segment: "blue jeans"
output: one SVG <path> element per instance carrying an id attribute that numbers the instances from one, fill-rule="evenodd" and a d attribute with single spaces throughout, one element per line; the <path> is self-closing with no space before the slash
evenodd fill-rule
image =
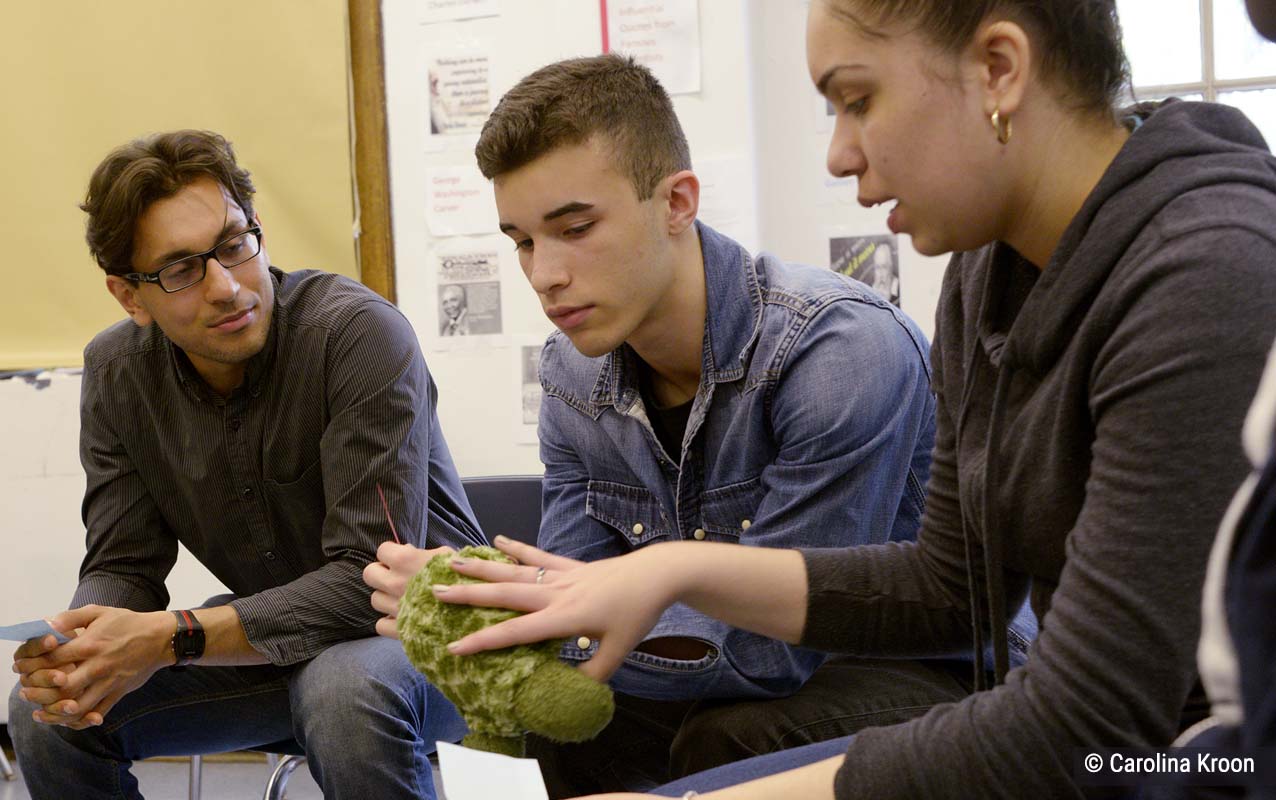
<path id="1" fill-rule="evenodd" d="M 336 644 L 308 662 L 292 667 L 190 667 L 183 670 L 163 669 L 112 708 L 102 726 L 81 731 L 33 722 L 33 705 L 19 699 L 16 688 L 10 698 L 9 728 L 32 800 L 141 798 L 138 785 L 130 770 L 132 761 L 155 756 L 215 753 L 262 746 L 295 739 L 307 755 L 309 769 L 327 798 L 435 798 L 429 755 L 437 740 L 458 741 L 466 728 L 456 709 L 410 665 L 398 641 L 375 637 Z"/>
<path id="2" fill-rule="evenodd" d="M 690 790 L 706 793 L 798 768 L 844 754 L 854 736 L 847 736 L 841 738 L 770 753 L 729 764 L 688 776 L 653 790 L 650 794 L 668 797 L 680 797 Z"/>

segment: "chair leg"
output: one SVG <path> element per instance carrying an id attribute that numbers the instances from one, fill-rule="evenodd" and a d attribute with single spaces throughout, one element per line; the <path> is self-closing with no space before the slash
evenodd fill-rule
<path id="1" fill-rule="evenodd" d="M 282 757 L 267 783 L 263 800 L 282 800 L 286 789 L 287 782 L 293 771 L 305 761 L 305 756 L 300 756 L 287 755 Z"/>
<path id="2" fill-rule="evenodd" d="M 0 749 L 0 771 L 6 781 L 12 781 L 15 777 L 14 771 L 6 755 L 2 749 Z"/>
<path id="3" fill-rule="evenodd" d="M 201 800 L 202 790 L 202 756 L 193 754 L 190 758 L 189 781 L 189 786 L 188 790 L 189 800 Z"/>

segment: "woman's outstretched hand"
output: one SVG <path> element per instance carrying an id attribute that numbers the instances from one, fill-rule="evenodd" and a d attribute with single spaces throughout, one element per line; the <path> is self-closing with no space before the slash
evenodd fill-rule
<path id="1" fill-rule="evenodd" d="M 454 559 L 452 568 L 458 573 L 483 580 L 484 584 L 434 585 L 435 596 L 443 602 L 513 609 L 527 613 L 468 635 L 448 646 L 450 653 L 461 655 L 554 639 L 587 636 L 599 642 L 596 654 L 579 669 L 596 680 L 605 681 L 622 665 L 624 659 L 654 626 L 664 610 L 676 601 L 676 589 L 657 545 L 619 557 L 586 563 L 550 554 L 529 545 L 498 536 L 494 545 L 519 563 L 511 564 L 475 559 Z"/>

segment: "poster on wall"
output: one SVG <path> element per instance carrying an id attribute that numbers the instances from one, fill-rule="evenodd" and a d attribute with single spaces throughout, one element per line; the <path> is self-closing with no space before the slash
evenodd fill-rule
<path id="1" fill-rule="evenodd" d="M 435 237 L 489 234 L 496 232 L 498 227 L 494 196 L 490 182 L 485 179 L 474 164 L 460 166 L 436 166 L 426 168 L 426 214 L 429 233 Z"/>
<path id="2" fill-rule="evenodd" d="M 834 271 L 865 283 L 877 293 L 896 306 L 900 306 L 899 256 L 898 239 L 895 235 L 863 235 L 859 236 L 829 236 L 830 268 Z"/>
<path id="3" fill-rule="evenodd" d="M 475 49 L 456 50 L 434 53 L 427 56 L 428 128 L 430 136 L 465 134 L 478 134 L 491 111 L 490 98 L 489 60 L 488 53 Z"/>
<path id="4" fill-rule="evenodd" d="M 599 0 L 603 35 L 603 52 L 614 52 L 631 56 L 651 70 L 669 94 L 697 93 L 701 87 L 701 57 L 698 0 Z"/>
<path id="5" fill-rule="evenodd" d="M 499 0 L 418 0 L 419 21 L 423 24 L 429 24 L 448 21 L 470 19 L 495 16 L 499 14 Z"/>
<path id="6" fill-rule="evenodd" d="M 520 392 L 517 411 L 518 415 L 516 425 L 515 440 L 522 443 L 538 443 L 537 428 L 542 396 L 542 388 L 538 373 L 538 365 L 544 342 L 542 338 L 522 337 L 513 349 L 517 362 L 514 367 L 520 381 Z"/>
<path id="7" fill-rule="evenodd" d="M 503 333 L 502 312 L 502 294 L 499 251 L 485 244 L 463 246 L 455 245 L 434 252 L 435 281 L 437 300 L 438 335 L 442 346 L 449 347 L 453 340 L 471 337 L 497 336 Z"/>

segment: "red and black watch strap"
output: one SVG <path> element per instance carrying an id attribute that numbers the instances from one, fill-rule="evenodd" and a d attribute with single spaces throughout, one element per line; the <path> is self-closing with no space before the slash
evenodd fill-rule
<path id="1" fill-rule="evenodd" d="M 176 610 L 172 612 L 175 616 L 177 621 L 177 629 L 173 636 L 171 645 L 175 660 L 174 666 L 183 666 L 196 660 L 202 656 L 205 648 L 205 634 L 202 625 L 190 610 Z"/>

